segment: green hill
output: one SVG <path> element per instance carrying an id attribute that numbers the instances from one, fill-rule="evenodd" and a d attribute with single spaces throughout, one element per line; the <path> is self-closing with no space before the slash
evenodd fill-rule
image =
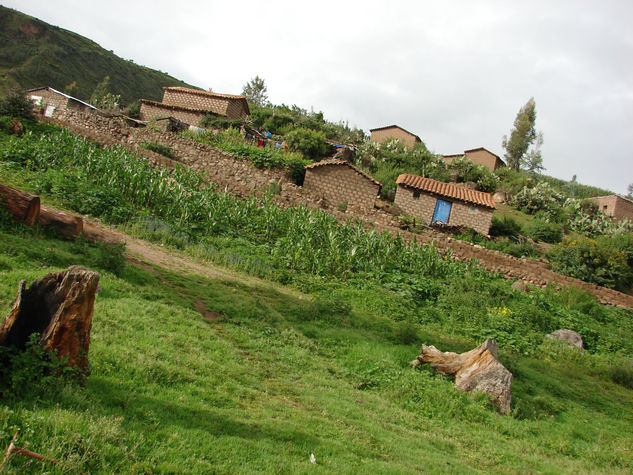
<path id="1" fill-rule="evenodd" d="M 43 86 L 50 86 L 62 91 L 70 84 L 76 82 L 77 88 L 73 95 L 86 101 L 96 86 L 106 76 L 110 76 L 112 92 L 121 95 L 122 104 L 128 104 L 140 98 L 160 100 L 162 96 L 162 86 L 190 86 L 166 74 L 121 58 L 101 47 L 96 43 L 80 35 L 49 24 L 14 10 L 0 6 L 0 96 L 14 88 L 25 89 Z"/>

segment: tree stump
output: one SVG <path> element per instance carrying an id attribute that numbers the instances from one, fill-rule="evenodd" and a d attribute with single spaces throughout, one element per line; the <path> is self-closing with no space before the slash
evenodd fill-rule
<path id="1" fill-rule="evenodd" d="M 31 333 L 40 333 L 39 344 L 46 350 L 54 353 L 60 358 L 68 357 L 68 365 L 81 368 L 87 373 L 88 359 L 94 302 L 100 275 L 96 272 L 80 266 L 73 266 L 64 271 L 48 274 L 32 283 L 27 290 L 25 281 L 19 282 L 18 293 L 11 311 L 0 326 L 0 345 L 24 349 Z"/>
<path id="2" fill-rule="evenodd" d="M 40 198 L 4 185 L 0 184 L 0 195 L 9 213 L 12 214 L 15 220 L 24 223 L 28 226 L 32 226 L 39 216 L 40 210 Z"/>
<path id="3" fill-rule="evenodd" d="M 433 346 L 422 345 L 420 357 L 409 363 L 414 367 L 427 362 L 433 363 L 430 367 L 442 374 L 455 375 L 456 388 L 463 391 L 479 390 L 489 395 L 499 407 L 500 413 L 504 414 L 510 412 L 512 373 L 506 369 L 498 359 L 498 351 L 496 343 L 491 339 L 487 339 L 484 343 L 471 351 L 460 354 L 449 352 L 441 352 Z"/>

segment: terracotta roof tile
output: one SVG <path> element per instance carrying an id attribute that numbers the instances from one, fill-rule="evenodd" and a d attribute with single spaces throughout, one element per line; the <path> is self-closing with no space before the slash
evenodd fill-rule
<path id="1" fill-rule="evenodd" d="M 209 110 L 192 108 L 188 107 L 172 105 L 166 104 L 159 102 L 147 99 L 139 99 L 139 103 L 145 103 L 151 105 L 155 107 L 161 108 L 169 110 L 177 110 L 189 112 L 206 114 L 210 112 Z"/>
<path id="2" fill-rule="evenodd" d="M 375 184 L 379 186 L 379 192 L 382 187 L 382 184 L 369 175 L 345 160 L 325 160 L 313 163 L 305 166 L 304 169 L 310 169 L 324 166 L 333 165 L 343 165 L 347 166 L 365 178 L 369 180 Z"/>
<path id="3" fill-rule="evenodd" d="M 163 86 L 164 90 L 181 92 L 186 93 L 210 97 L 218 98 L 233 99 L 242 100 L 246 100 L 245 96 L 238 95 L 224 94 L 217 93 L 201 90 L 190 88 L 183 87 L 179 86 Z"/>
<path id="4" fill-rule="evenodd" d="M 490 208 L 495 209 L 496 205 L 490 193 L 465 188 L 452 183 L 446 183 L 431 179 L 409 174 L 400 174 L 396 180 L 396 184 L 401 185 L 418 190 L 432 193 L 437 195 L 451 198 L 465 202 Z"/>

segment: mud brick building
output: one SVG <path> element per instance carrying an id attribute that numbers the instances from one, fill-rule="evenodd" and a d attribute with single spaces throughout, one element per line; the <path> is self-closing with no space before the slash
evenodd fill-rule
<path id="1" fill-rule="evenodd" d="M 382 187 L 380 183 L 359 169 L 348 162 L 340 160 L 325 160 L 305 166 L 306 173 L 303 185 L 304 188 L 310 190 L 326 199 L 330 204 L 335 205 L 343 203 L 353 204 L 366 209 L 373 209 L 375 201 Z"/>
<path id="2" fill-rule="evenodd" d="M 590 201 L 594 202 L 603 213 L 609 216 L 612 216 L 619 220 L 627 219 L 633 222 L 633 202 L 632 200 L 615 195 L 611 195 L 607 196 L 589 198 Z"/>
<path id="3" fill-rule="evenodd" d="M 494 210 L 496 206 L 491 194 L 466 188 L 452 183 L 445 183 L 430 179 L 408 174 L 400 174 L 396 180 L 397 188 L 394 203 L 404 214 L 417 217 L 429 225 L 438 222 L 453 226 L 466 226 L 482 234 L 487 235 L 489 231 Z"/>
<path id="4" fill-rule="evenodd" d="M 396 125 L 383 127 L 374 129 L 370 129 L 370 140 L 375 142 L 380 143 L 393 139 L 397 139 L 404 143 L 407 147 L 412 148 L 417 143 L 421 143 L 421 139 L 416 135 Z"/>
<path id="5" fill-rule="evenodd" d="M 469 150 L 466 150 L 463 154 L 445 155 L 442 157 L 447 164 L 450 164 L 455 158 L 464 157 L 476 164 L 483 165 L 491 171 L 493 171 L 498 168 L 505 166 L 505 163 L 496 155 L 482 147 Z"/>
<path id="6" fill-rule="evenodd" d="M 164 93 L 162 103 L 145 99 L 140 100 L 141 105 L 140 116 L 142 120 L 149 120 L 157 118 L 172 117 L 188 124 L 197 126 L 202 119 L 209 113 L 217 114 L 231 120 L 245 119 L 250 113 L 248 104 L 244 96 L 221 94 L 183 87 L 163 87 Z"/>
<path id="7" fill-rule="evenodd" d="M 57 117 L 62 111 L 71 110 L 82 112 L 96 112 L 99 110 L 94 106 L 50 87 L 40 87 L 25 91 L 24 96 L 31 101 L 36 109 L 41 111 L 45 117 Z"/>

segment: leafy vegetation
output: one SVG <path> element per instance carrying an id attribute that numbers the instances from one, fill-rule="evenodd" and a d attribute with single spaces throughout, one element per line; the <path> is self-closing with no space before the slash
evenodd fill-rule
<path id="1" fill-rule="evenodd" d="M 101 274 L 101 291 L 96 299 L 90 353 L 92 372 L 83 386 L 54 379 L 46 391 L 29 384 L 0 402 L 0 446 L 6 447 L 17 430 L 16 444 L 60 462 L 57 466 L 14 455 L 4 468 L 20 473 L 65 472 L 179 472 L 198 473 L 277 472 L 280 466 L 293 473 L 314 470 L 337 473 L 442 471 L 485 471 L 630 472 L 631 376 L 626 360 L 615 355 L 617 348 L 631 346 L 631 311 L 603 308 L 581 291 L 513 293 L 504 282 L 473 267 L 433 258 L 434 265 L 449 270 L 447 278 L 434 283 L 432 267 L 418 274 L 396 273 L 386 285 L 366 278 L 309 280 L 304 286 L 310 296 L 235 274 L 230 281 L 212 280 L 199 275 L 124 265 L 117 276 L 97 264 L 92 243 L 66 241 L 3 219 L 0 225 L 0 314 L 7 313 L 19 279 L 29 280 L 75 263 L 96 268 Z M 483 395 L 458 392 L 451 381 L 426 368 L 414 371 L 406 363 L 418 353 L 421 341 L 452 351 L 468 350 L 476 341 L 442 329 L 445 317 L 453 328 L 491 334 L 503 339 L 500 358 L 514 372 L 512 414 L 500 416 Z M 581 331 L 590 349 L 582 353 L 545 340 L 534 331 L 534 321 L 551 328 L 561 320 Z M 542 359 L 536 360 L 513 352 L 531 339 Z M 428 302 L 422 309 L 410 304 L 421 298 Z M 34 369 L 21 373 L 36 381 Z M 309 463 L 309 453 L 315 453 L 316 467 Z M 233 237 L 231 250 L 241 249 Z M 38 354 L 27 366 L 43 359 Z"/>
<path id="2" fill-rule="evenodd" d="M 160 144 L 156 142 L 145 142 L 140 145 L 140 148 L 146 149 L 154 152 L 164 156 L 168 158 L 174 158 L 174 154 L 172 148 L 166 145 Z"/>
<path id="3" fill-rule="evenodd" d="M 44 86 L 49 86 L 87 101 L 96 87 L 106 76 L 110 76 L 110 93 L 120 95 L 122 104 L 129 104 L 141 98 L 161 100 L 163 86 L 191 86 L 162 72 L 138 65 L 117 56 L 111 51 L 107 51 L 92 41 L 75 33 L 56 27 L 0 5 L 0 94 L 4 94 L 13 89 L 26 89 Z"/>
<path id="4" fill-rule="evenodd" d="M 433 249 L 365 230 L 357 223 L 340 224 L 329 214 L 300 208 L 281 209 L 266 200 L 240 200 L 206 187 L 202 175 L 178 168 L 172 173 L 150 168 L 145 161 L 119 148 L 103 149 L 52 126 L 38 126 L 21 138 L 0 135 L 0 177 L 71 209 L 122 222 L 135 234 L 268 280 L 289 283 L 295 291 L 239 276 L 227 282 L 154 268 L 150 271 L 101 260 L 106 250 L 84 242 L 65 241 L 5 219 L 0 220 L 0 315 L 7 312 L 17 283 L 75 263 L 94 267 L 102 273 L 102 291 L 97 298 L 90 356 L 93 371 L 85 386 L 68 385 L 48 395 L 26 390 L 22 397 L 1 400 L 0 409 L 0 445 L 5 446 L 19 427 L 18 444 L 60 461 L 58 468 L 19 457 L 11 458 L 8 469 L 29 473 L 46 471 L 201 472 L 277 471 L 280 466 L 298 473 L 311 468 L 308 456 L 314 452 L 319 470 L 339 473 L 441 471 L 630 471 L 631 378 L 626 359 L 633 355 L 633 311 L 604 307 L 579 289 L 514 291 L 507 281 L 476 266 L 446 259 Z M 499 416 L 485 397 L 456 391 L 452 382 L 428 369 L 409 369 L 407 362 L 418 354 L 420 342 L 432 343 L 444 350 L 464 351 L 490 336 L 500 343 L 502 360 L 514 374 L 512 415 Z M 563 327 L 580 331 L 588 348 L 583 354 L 543 340 L 544 334 Z"/>
<path id="5" fill-rule="evenodd" d="M 322 132 L 314 131 L 310 129 L 299 128 L 290 132 L 285 136 L 285 140 L 290 150 L 300 153 L 306 158 L 315 161 L 317 161 L 324 157 L 328 152 L 330 147 L 328 145 L 325 141 L 325 134 Z"/>

